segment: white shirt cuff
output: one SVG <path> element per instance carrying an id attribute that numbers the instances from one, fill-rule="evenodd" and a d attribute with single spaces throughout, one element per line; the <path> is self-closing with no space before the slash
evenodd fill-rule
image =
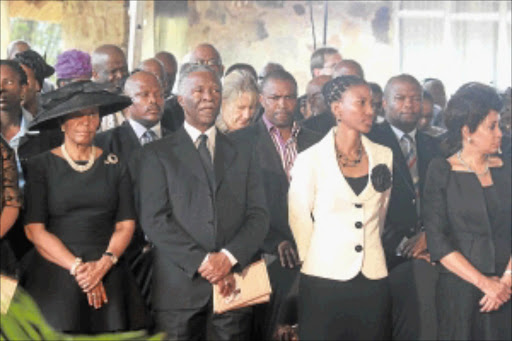
<path id="1" fill-rule="evenodd" d="M 221 252 L 225 254 L 228 258 L 232 266 L 236 265 L 238 262 L 236 258 L 226 249 L 222 249 Z"/>

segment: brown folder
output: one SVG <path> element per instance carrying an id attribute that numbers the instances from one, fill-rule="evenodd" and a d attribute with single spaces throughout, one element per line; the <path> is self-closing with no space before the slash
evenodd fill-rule
<path id="1" fill-rule="evenodd" d="M 218 285 L 213 285 L 213 305 L 214 313 L 220 314 L 224 312 L 267 302 L 270 300 L 271 288 L 266 266 L 264 259 L 248 265 L 241 273 L 235 273 L 236 288 L 230 296 L 224 297 L 219 293 Z"/>

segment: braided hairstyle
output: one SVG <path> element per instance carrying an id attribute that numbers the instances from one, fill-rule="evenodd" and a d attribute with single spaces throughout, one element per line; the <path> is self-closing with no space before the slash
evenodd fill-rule
<path id="1" fill-rule="evenodd" d="M 322 89 L 322 93 L 325 99 L 327 105 L 330 109 L 332 103 L 340 100 L 344 92 L 351 87 L 354 86 L 364 85 L 369 86 L 366 81 L 356 76 L 341 76 L 333 79 L 328 82 L 324 85 Z"/>
<path id="2" fill-rule="evenodd" d="M 20 63 L 33 70 L 35 77 L 41 88 L 42 88 L 43 84 L 45 78 L 50 77 L 55 71 L 53 67 L 47 64 L 43 58 L 40 54 L 33 50 L 26 50 L 28 51 L 21 52 L 17 54 L 14 59 Z"/>

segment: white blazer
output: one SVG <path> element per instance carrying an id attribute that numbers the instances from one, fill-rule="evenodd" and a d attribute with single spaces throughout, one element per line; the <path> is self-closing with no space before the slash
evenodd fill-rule
<path id="1" fill-rule="evenodd" d="M 301 271 L 309 275 L 342 281 L 354 278 L 361 271 L 368 279 L 380 279 L 387 276 L 387 271 L 384 252 L 381 241 L 381 235 L 384 224 L 391 190 L 390 186 L 382 192 L 376 190 L 372 181 L 372 172 L 377 165 L 386 165 L 391 175 L 392 167 L 392 151 L 387 147 L 374 143 L 363 135 L 361 139 L 369 160 L 369 177 L 367 185 L 359 195 L 355 194 L 339 169 L 336 154 L 334 137 L 336 128 L 333 128 L 322 140 L 298 155 L 291 173 L 291 181 L 288 196 L 290 226 L 297 244 L 300 259 L 304 262 Z"/>

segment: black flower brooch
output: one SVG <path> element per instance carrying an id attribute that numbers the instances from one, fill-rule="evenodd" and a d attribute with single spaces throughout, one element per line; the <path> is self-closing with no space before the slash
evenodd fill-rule
<path id="1" fill-rule="evenodd" d="M 390 171 L 388 167 L 384 164 L 379 164 L 373 168 L 371 174 L 371 180 L 374 188 L 379 192 L 383 192 L 390 188 L 392 184 L 392 176 Z"/>

